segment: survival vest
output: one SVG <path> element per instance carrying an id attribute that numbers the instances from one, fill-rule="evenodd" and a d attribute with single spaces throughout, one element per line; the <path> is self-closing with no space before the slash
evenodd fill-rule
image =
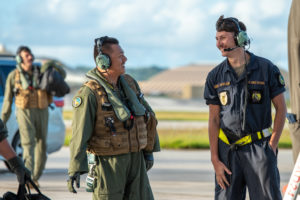
<path id="1" fill-rule="evenodd" d="M 89 81 L 84 84 L 89 87 L 94 93 L 97 99 L 98 105 L 94 130 L 92 136 L 88 142 L 88 146 L 87 151 L 94 154 L 99 155 L 116 155 L 123 154 L 131 152 L 137 152 L 144 149 L 152 150 L 154 143 L 154 137 L 147 133 L 147 123 L 145 116 L 133 116 L 125 122 L 120 121 L 117 117 L 109 101 L 108 100 L 107 95 L 104 89 L 98 82 L 94 80 Z M 137 89 L 130 84 L 129 84 L 136 94 L 138 93 Z M 123 123 L 132 125 L 126 126 Z"/>
<path id="2" fill-rule="evenodd" d="M 47 91 L 34 88 L 29 89 L 23 89 L 21 83 L 20 76 L 20 72 L 17 68 L 15 71 L 15 86 L 14 84 L 15 90 L 15 101 L 16 107 L 23 109 L 32 108 L 36 108 L 43 109 L 48 107 L 48 106 L 52 101 L 52 96 L 48 95 L 47 96 Z"/>

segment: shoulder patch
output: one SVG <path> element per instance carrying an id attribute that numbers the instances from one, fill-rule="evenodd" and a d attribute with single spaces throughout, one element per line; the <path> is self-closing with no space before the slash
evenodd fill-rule
<path id="1" fill-rule="evenodd" d="M 285 86 L 285 82 L 283 77 L 280 73 L 278 76 L 279 82 L 282 86 Z"/>
<path id="2" fill-rule="evenodd" d="M 72 102 L 72 106 L 75 108 L 79 107 L 82 103 L 82 98 L 78 96 L 76 97 L 74 97 Z"/>

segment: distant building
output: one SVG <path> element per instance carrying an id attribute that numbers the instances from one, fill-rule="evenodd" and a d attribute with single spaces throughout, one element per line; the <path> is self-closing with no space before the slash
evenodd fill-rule
<path id="1" fill-rule="evenodd" d="M 192 99 L 203 98 L 204 89 L 205 85 L 206 78 L 208 74 L 216 65 L 214 64 L 196 64 L 192 65 L 189 65 L 176 68 L 172 68 L 164 71 L 154 76 L 148 80 L 139 82 L 141 88 L 143 92 L 147 95 L 158 95 L 171 97 L 183 99 Z M 287 71 L 281 69 L 281 73 L 283 74 L 285 81 L 287 89 L 288 91 L 288 75 Z M 289 93 L 287 91 L 284 96 L 289 99 Z"/>
<path id="2" fill-rule="evenodd" d="M 4 44 L 0 44 L 0 55 L 15 55 L 13 53 L 7 50 Z"/>
<path id="3" fill-rule="evenodd" d="M 195 98 L 199 98 L 203 97 L 204 86 L 208 72 L 216 65 L 187 65 L 189 66 L 184 66 L 163 71 L 163 72 L 156 75 L 151 78 L 147 81 L 140 82 L 140 86 L 142 90 L 145 94 L 152 95 L 163 95 L 177 98 L 188 99 Z"/>

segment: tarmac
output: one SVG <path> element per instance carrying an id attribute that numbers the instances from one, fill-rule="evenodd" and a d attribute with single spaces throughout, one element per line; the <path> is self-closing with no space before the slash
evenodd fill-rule
<path id="1" fill-rule="evenodd" d="M 148 173 L 150 182 L 155 199 L 160 200 L 209 200 L 214 199 L 214 170 L 210 160 L 210 150 L 173 150 L 163 149 L 162 151 L 154 154 L 155 161 L 153 167 Z M 81 175 L 81 188 L 77 189 L 78 194 L 73 194 L 68 191 L 66 181 L 68 178 L 67 171 L 69 164 L 69 157 L 70 153 L 68 147 L 64 147 L 59 151 L 49 155 L 44 173 L 39 182 L 41 186 L 41 192 L 53 200 L 67 200 L 92 199 L 92 194 L 85 192 L 85 179 L 86 175 Z M 207 113 L 208 109 L 204 101 L 194 100 L 187 100 L 169 99 L 156 97 L 154 98 L 146 98 L 154 110 L 177 111 L 203 111 Z M 293 169 L 292 153 L 291 149 L 280 149 L 278 156 L 278 166 L 281 178 L 281 188 L 288 183 L 290 177 Z M 4 162 L 0 161 L 0 197 L 7 191 L 17 192 L 17 184 L 16 176 L 8 171 L 5 166 Z M 207 122 L 169 121 L 159 121 L 158 125 L 158 129 L 187 129 L 187 127 L 193 129 L 207 127 Z M 71 100 L 66 98 L 65 101 L 65 109 L 72 109 L 70 104 Z M 71 127 L 71 121 L 65 121 L 66 127 Z"/>
<path id="2" fill-rule="evenodd" d="M 148 173 L 155 199 L 162 200 L 210 200 L 214 198 L 214 172 L 213 167 L 210 161 L 210 150 L 171 150 L 163 149 L 162 151 L 154 154 L 155 160 L 154 166 Z M 39 182 L 41 186 L 41 192 L 53 200 L 59 200 L 92 199 L 92 194 L 85 192 L 85 175 L 81 175 L 81 187 L 76 194 L 69 193 L 66 184 L 66 180 L 68 179 L 67 170 L 69 163 L 69 148 L 64 147 L 59 151 L 50 155 L 49 155 L 45 171 Z M 290 149 L 280 149 L 278 156 L 278 166 L 281 178 L 281 188 L 288 183 L 291 174 L 293 169 L 292 152 Z M 17 181 L 15 175 L 7 171 L 3 162 L 0 162 L 0 198 L 5 192 L 10 191 L 16 193 L 17 189 Z"/>

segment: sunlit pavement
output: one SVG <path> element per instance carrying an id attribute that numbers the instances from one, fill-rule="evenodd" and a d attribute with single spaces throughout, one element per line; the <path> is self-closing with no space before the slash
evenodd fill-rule
<path id="1" fill-rule="evenodd" d="M 204 200 L 209 200 L 213 199 L 214 187 L 214 175 L 213 168 L 210 162 L 210 152 L 207 150 L 163 150 L 160 152 L 154 154 L 155 158 L 154 168 L 150 170 L 149 175 L 150 180 L 155 199 L 162 200 L 193 200 L 197 199 Z M 66 181 L 68 177 L 67 174 L 67 170 L 69 163 L 69 148 L 64 147 L 59 151 L 49 156 L 45 172 L 40 181 L 41 191 L 50 198 L 56 200 L 92 199 L 91 193 L 87 193 L 84 188 L 85 182 L 85 176 L 81 176 L 81 188 L 79 189 L 77 194 L 72 194 L 67 191 Z M 293 167 L 291 150 L 280 149 L 278 157 L 278 165 L 281 176 L 281 187 L 288 183 Z M 7 171 L 3 162 L 0 162 L 0 197 L 7 191 L 17 192 L 17 184 L 16 177 Z"/>

